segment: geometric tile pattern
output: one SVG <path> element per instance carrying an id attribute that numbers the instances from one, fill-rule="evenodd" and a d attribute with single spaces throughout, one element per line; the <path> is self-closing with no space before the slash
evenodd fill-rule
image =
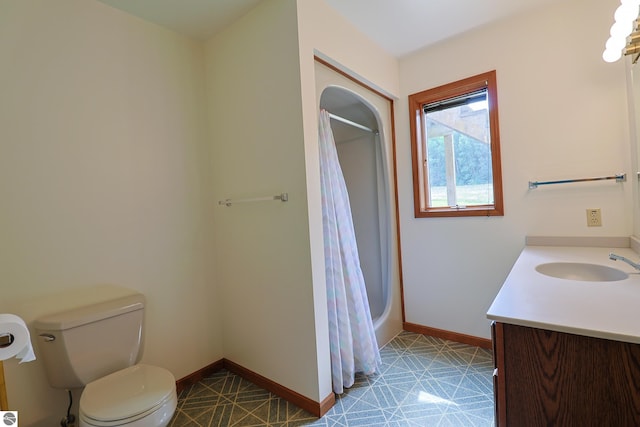
<path id="1" fill-rule="evenodd" d="M 323 417 L 319 419 L 273 394 L 226 370 L 217 372 L 181 392 L 176 413 L 169 427 L 237 427 L 260 426 L 277 427 L 310 426 L 334 427 L 371 426 L 408 427 L 453 426 L 494 426 L 493 379 L 493 362 L 490 350 L 409 332 L 402 332 L 381 349 L 382 367 L 380 373 L 371 376 L 357 375 L 355 385 L 337 397 L 335 406 Z"/>

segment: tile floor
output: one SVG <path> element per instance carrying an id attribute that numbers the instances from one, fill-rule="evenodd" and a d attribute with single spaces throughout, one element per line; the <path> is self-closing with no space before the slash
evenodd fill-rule
<path id="1" fill-rule="evenodd" d="M 319 419 L 276 396 L 225 370 L 219 372 L 182 391 L 179 397 L 178 408 L 169 427 L 194 427 L 259 426 L 280 427 L 303 426 L 370 426 L 408 427 L 453 426 L 494 426 L 492 379 L 493 365 L 491 351 L 454 342 L 403 331 L 381 350 L 383 365 L 380 374 L 368 377 L 358 376 L 353 387 L 336 399 L 336 405 L 323 417 Z"/>

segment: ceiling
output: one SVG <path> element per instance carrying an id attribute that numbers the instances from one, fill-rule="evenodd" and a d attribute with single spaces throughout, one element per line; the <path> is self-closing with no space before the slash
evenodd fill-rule
<path id="1" fill-rule="evenodd" d="M 324 0 L 361 31 L 383 48 L 395 56 L 400 57 L 421 48 L 501 19 L 529 11 L 536 7 L 554 2 L 554 0 Z"/>
<path id="2" fill-rule="evenodd" d="M 97 0 L 146 20 L 174 30 L 179 33 L 201 40 L 207 39 L 247 12 L 258 4 L 260 0 Z"/>
<path id="3" fill-rule="evenodd" d="M 329 5 L 371 39 L 394 56 L 400 57 L 426 46 L 465 32 L 477 27 L 521 13 L 525 13 L 536 7 L 556 1 L 554 0 L 323 0 Z M 257 5 L 260 0 L 98 0 L 104 3 L 178 32 L 204 41 Z"/>

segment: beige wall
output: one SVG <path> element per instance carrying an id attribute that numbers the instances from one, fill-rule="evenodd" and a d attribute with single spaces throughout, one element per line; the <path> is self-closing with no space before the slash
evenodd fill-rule
<path id="1" fill-rule="evenodd" d="M 259 3 L 257 7 L 206 44 L 209 114 L 212 149 L 212 193 L 216 200 L 263 197 L 288 192 L 289 202 L 276 201 L 251 203 L 215 208 L 213 218 L 217 233 L 215 242 L 218 265 L 217 277 L 222 285 L 224 302 L 222 313 L 225 357 L 315 401 L 325 399 L 331 390 L 319 386 L 313 283 L 310 250 L 301 108 L 300 79 L 298 54 L 296 4 L 294 0 L 268 0 Z M 319 353 L 325 357 L 328 361 L 328 353 Z"/>
<path id="2" fill-rule="evenodd" d="M 202 45 L 98 3 L 84 0 L 7 0 L 0 3 L 0 196 L 0 311 L 28 315 L 20 307 L 44 295 L 100 283 L 111 283 L 137 289 L 148 297 L 145 362 L 166 366 L 179 378 L 223 357 L 217 296 L 210 220 L 210 182 L 204 162 L 207 156 L 205 132 L 204 59 Z M 13 359 L 5 363 L 10 408 L 19 411 L 21 425 L 57 426 L 68 405 L 66 392 L 48 387 L 41 361 L 19 365 Z"/>
<path id="3" fill-rule="evenodd" d="M 621 185 L 614 182 L 558 185 L 528 190 L 528 181 L 587 177 L 626 172 L 634 179 L 629 160 L 630 151 L 623 61 L 609 65 L 600 59 L 617 4 L 616 0 L 565 0 L 527 14 L 477 30 L 403 58 L 400 62 L 401 102 L 397 103 L 401 224 L 403 251 L 406 321 L 438 328 L 489 338 L 489 328 L 485 313 L 524 244 L 524 235 L 597 236 L 627 236 L 632 234 L 631 181 Z M 505 215 L 501 218 L 413 218 L 410 148 L 406 98 L 409 94 L 493 69 L 497 70 Z M 591 228 L 586 226 L 586 208 L 602 208 L 603 227 Z"/>

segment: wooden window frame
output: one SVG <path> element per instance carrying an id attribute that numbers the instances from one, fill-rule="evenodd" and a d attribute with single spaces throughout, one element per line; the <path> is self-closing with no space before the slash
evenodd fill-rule
<path id="1" fill-rule="evenodd" d="M 416 218 L 429 217 L 499 216 L 504 216 L 498 114 L 498 104 L 496 70 L 488 72 L 413 94 L 409 96 L 409 105 L 411 140 L 414 204 L 414 213 Z M 475 205 L 464 207 L 431 207 L 427 206 L 428 194 L 428 180 L 427 165 L 424 157 L 427 140 L 424 127 L 424 105 L 465 95 L 483 88 L 487 88 L 489 115 L 491 157 L 493 180 L 493 189 L 494 203 L 490 205 Z"/>

